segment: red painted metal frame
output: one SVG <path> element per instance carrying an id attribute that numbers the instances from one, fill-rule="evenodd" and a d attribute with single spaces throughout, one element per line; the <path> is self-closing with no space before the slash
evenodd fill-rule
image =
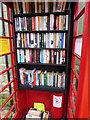
<path id="1" fill-rule="evenodd" d="M 89 3 L 89 7 L 90 6 L 90 2 L 88 3 L 85 3 L 85 7 L 82 9 L 80 13 L 78 13 L 79 9 L 79 3 L 76 3 L 75 7 L 74 18 L 74 28 L 73 45 L 72 56 L 71 71 L 71 75 L 70 90 L 69 95 L 68 110 L 67 116 L 68 118 L 72 118 L 73 117 L 70 112 L 70 109 L 72 109 L 74 114 L 74 118 L 87 118 L 89 117 L 88 110 L 88 94 L 87 89 L 88 83 L 87 85 L 88 77 L 88 73 L 87 69 L 88 63 L 88 57 L 87 59 L 88 53 L 87 55 L 88 51 L 87 52 L 88 48 L 87 49 L 88 42 L 88 16 L 89 18 L 88 13 L 88 9 L 90 9 L 88 6 Z M 82 48 L 81 57 L 74 52 L 75 46 L 75 39 L 81 37 L 82 37 Z M 77 23 L 78 19 L 84 14 L 84 22 L 83 31 L 83 35 L 77 35 L 77 29 L 78 21 Z M 77 73 L 74 69 L 74 61 L 76 56 L 80 61 L 79 76 Z M 72 92 L 73 92 L 76 100 L 75 113 L 74 110 L 72 100 L 71 100 L 72 98 L 70 97 Z M 78 81 L 78 88 L 76 92 L 76 90 L 75 86 L 74 88 L 73 82 L 74 74 L 75 76 Z"/>
<path id="2" fill-rule="evenodd" d="M 14 73 L 14 66 L 16 69 L 15 65 L 14 61 L 15 63 L 15 50 L 16 49 L 12 49 L 12 45 L 13 47 L 14 48 L 14 39 L 11 35 L 11 30 L 10 25 L 12 25 L 12 36 L 13 34 L 13 24 L 12 20 L 13 22 L 12 15 L 12 8 L 11 11 L 11 20 L 10 22 L 10 17 L 9 10 L 10 4 L 6 3 L 5 3 L 7 6 L 7 14 L 8 20 L 0 17 L 0 21 L 1 20 L 8 23 L 9 32 L 9 36 L 8 37 L 4 36 L 0 36 L 0 38 L 5 38 L 9 39 L 10 47 L 10 52 L 2 55 L 0 55 L 0 57 L 5 56 L 10 54 L 11 58 L 11 67 L 10 67 L 6 69 L 1 72 L 0 71 L 0 75 L 1 75 L 10 70 L 11 68 L 12 70 L 12 72 L 13 80 L 12 80 L 7 84 L 0 90 L 0 93 L 4 91 L 9 85 L 13 83 L 14 88 L 14 92 L 8 97 L 2 105 L 1 104 L 0 111 L 2 110 L 2 109 L 10 99 L 14 96 L 15 96 L 15 104 L 13 104 L 8 112 L 5 117 L 5 120 L 7 118 L 15 106 L 16 110 L 16 113 L 18 111 L 17 108 L 17 103 L 16 94 L 16 90 L 17 90 L 15 85 L 16 83 L 15 84 L 16 80 L 16 77 Z M 0 114 L 0 120 L 1 118 L 1 112 Z M 13 56 L 14 54 L 14 58 L 13 60 Z M 13 44 L 12 42 L 13 39 Z"/>

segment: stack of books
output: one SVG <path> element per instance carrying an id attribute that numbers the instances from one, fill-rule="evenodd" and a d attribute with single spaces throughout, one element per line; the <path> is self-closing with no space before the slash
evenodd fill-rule
<path id="1" fill-rule="evenodd" d="M 66 2 L 59 2 L 58 0 L 58 2 L 55 0 L 53 1 L 55 2 L 46 2 L 43 0 L 42 1 L 41 3 L 41 0 L 33 0 L 33 2 L 30 2 L 26 1 L 26 2 L 23 0 L 21 1 L 23 2 L 20 2 L 17 0 L 17 2 L 13 2 L 14 13 L 17 14 L 24 13 L 22 14 L 28 13 L 26 14 L 31 13 L 40 13 L 55 12 L 62 12 L 66 10 Z"/>
<path id="2" fill-rule="evenodd" d="M 53 14 L 50 14 L 50 16 L 43 16 L 29 17 L 16 17 L 15 20 L 15 30 L 18 31 L 39 31 L 44 30 L 42 31 L 47 30 L 68 30 L 68 15 L 59 15 L 57 16 Z"/>
<path id="3" fill-rule="evenodd" d="M 22 48 L 65 48 L 65 45 L 66 33 L 17 33 L 16 36 L 17 36 L 16 39 L 17 43 L 17 47 Z"/>
<path id="4" fill-rule="evenodd" d="M 27 63 L 38 63 L 53 64 L 65 64 L 66 60 L 65 62 L 65 50 L 48 50 L 50 49 L 46 50 L 47 49 L 39 50 L 30 50 L 28 49 L 24 50 L 20 49 L 20 51 L 18 48 L 17 53 L 18 64 L 19 63 L 24 63 L 22 62 Z"/>
<path id="5" fill-rule="evenodd" d="M 59 88 L 65 88 L 65 72 L 60 73 L 58 72 L 53 72 L 55 71 L 50 72 L 45 70 L 45 71 L 40 70 L 36 70 L 36 68 L 35 68 L 32 70 L 27 70 L 24 68 L 20 68 L 19 71 L 20 79 L 20 83 L 24 85 L 27 84 L 27 85 L 31 85 L 32 89 L 34 85 L 35 86 L 49 86 Z"/>

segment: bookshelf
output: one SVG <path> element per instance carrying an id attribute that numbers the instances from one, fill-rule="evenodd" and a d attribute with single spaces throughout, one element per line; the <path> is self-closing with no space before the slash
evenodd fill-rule
<path id="1" fill-rule="evenodd" d="M 14 33 L 15 45 L 16 62 L 17 76 L 17 78 L 18 88 L 21 89 L 39 90 L 41 91 L 58 92 L 65 93 L 66 89 L 67 77 L 68 61 L 68 57 L 69 41 L 69 36 L 70 32 L 69 27 L 69 18 L 70 14 L 69 10 L 64 11 L 66 12 L 55 12 L 39 13 L 25 13 L 21 14 L 23 13 L 15 14 L 13 15 L 14 23 L 14 27 L 15 35 Z M 60 16 L 64 16 L 68 15 L 68 30 L 64 29 L 60 30 L 53 29 L 55 30 L 50 30 L 50 21 L 49 22 L 49 30 L 47 27 L 47 30 L 16 30 L 16 26 L 15 19 L 18 18 L 22 18 L 27 17 L 25 18 L 30 18 L 34 17 L 35 19 L 36 15 L 38 17 L 42 16 L 40 17 L 48 16 L 50 20 L 50 14 L 55 16 L 55 21 L 56 19 L 56 17 L 62 15 Z M 45 34 L 45 35 L 48 34 L 50 36 L 51 33 L 55 34 L 59 33 L 57 34 L 63 34 L 65 33 L 67 37 L 67 39 L 65 36 L 65 46 L 64 48 L 60 47 L 42 47 L 42 45 L 38 47 L 32 47 L 28 46 L 30 47 L 25 46 L 23 47 L 17 46 L 17 36 L 18 32 L 21 36 L 22 33 L 24 37 L 24 34 L 42 34 L 40 35 Z M 54 73 L 54 77 L 57 73 L 57 76 L 60 72 L 61 77 L 64 72 L 65 73 L 64 78 L 65 76 L 65 84 L 64 86 L 66 87 L 59 86 L 59 88 L 57 84 L 57 86 L 53 85 L 36 85 L 36 82 L 33 86 L 30 84 L 26 84 L 28 83 L 21 84 L 20 77 L 20 68 L 25 68 L 27 70 L 34 70 L 32 69 L 36 68 L 36 70 L 41 70 L 42 75 L 47 69 L 47 75 L 49 71 L 50 72 L 50 76 L 53 71 Z M 55 63 L 50 63 L 52 62 L 47 63 L 47 61 L 46 61 L 42 63 L 41 64 L 40 58 L 41 60 L 40 55 L 41 51 L 45 52 L 44 53 L 48 51 L 49 49 L 49 55 L 50 53 L 49 57 L 49 62 L 52 58 L 52 56 L 50 56 L 52 54 L 52 51 L 56 52 L 56 55 L 60 53 L 61 51 L 63 52 L 64 50 L 65 54 L 64 52 L 65 56 L 65 60 L 64 63 L 55 62 L 54 60 Z M 22 50 L 26 52 L 26 50 L 37 51 L 38 49 L 39 53 L 39 62 L 35 61 L 37 62 L 28 61 L 30 62 L 25 61 L 21 62 L 18 61 L 18 55 L 17 51 L 20 50 Z M 30 35 L 29 38 L 30 40 Z M 39 40 L 40 42 L 40 37 Z M 61 57 L 60 54 L 59 56 Z M 60 78 L 60 80 L 61 79 L 63 78 Z M 25 53 L 24 55 L 26 55 Z M 59 79 L 59 77 L 57 78 Z M 54 82 L 53 84 L 55 84 Z M 21 37 L 20 38 L 21 40 Z M 54 39 L 53 40 L 54 42 Z M 43 58 L 44 60 L 44 57 Z"/>

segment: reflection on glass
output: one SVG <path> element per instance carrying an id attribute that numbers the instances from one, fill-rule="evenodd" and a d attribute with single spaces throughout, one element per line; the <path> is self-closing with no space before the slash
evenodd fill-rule
<path id="1" fill-rule="evenodd" d="M 85 6 L 85 0 L 82 1 L 84 2 L 79 2 L 79 14 L 80 12 Z"/>
<path id="2" fill-rule="evenodd" d="M 9 34 L 8 23 L 6 22 L 4 22 L 5 30 L 5 36 L 9 36 Z"/>
<path id="3" fill-rule="evenodd" d="M 12 54 L 8 55 L 8 67 L 11 67 L 11 55 Z"/>
<path id="4" fill-rule="evenodd" d="M 1 1 L 0 3 L 0 17 L 2 17 L 2 12 L 1 5 Z"/>
<path id="5" fill-rule="evenodd" d="M 75 112 L 76 100 L 76 99 L 73 92 L 72 93 L 72 101 L 74 110 Z"/>
<path id="6" fill-rule="evenodd" d="M 3 13 L 4 19 L 7 19 L 7 7 L 4 3 L 3 5 Z"/>
<path id="7" fill-rule="evenodd" d="M 1 56 L 3 57 L 0 57 L 0 72 L 6 69 L 6 61 L 5 56 Z"/>
<path id="8" fill-rule="evenodd" d="M 83 34 L 83 30 L 84 18 L 84 13 L 78 20 L 78 26 L 77 35 L 79 35 Z"/>
<path id="9" fill-rule="evenodd" d="M 78 81 L 74 75 L 73 83 L 76 89 L 77 92 L 78 85 Z"/>
<path id="10" fill-rule="evenodd" d="M 75 71 L 79 74 L 80 61 L 77 57 L 75 57 L 74 62 L 74 66 L 73 67 Z"/>
<path id="11" fill-rule="evenodd" d="M 80 38 L 76 38 L 75 43 L 75 53 L 79 55 L 80 56 L 81 56 L 82 44 L 82 37 Z"/>
<path id="12" fill-rule="evenodd" d="M 3 36 L 3 31 L 2 20 L 0 20 L 0 36 Z"/>

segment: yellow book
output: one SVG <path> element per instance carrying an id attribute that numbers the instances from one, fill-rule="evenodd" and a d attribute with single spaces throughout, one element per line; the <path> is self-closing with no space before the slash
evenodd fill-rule
<path id="1" fill-rule="evenodd" d="M 13 2 L 14 13 L 17 14 L 16 4 L 17 3 Z"/>
<path id="2" fill-rule="evenodd" d="M 39 0 L 39 13 L 41 13 L 41 0 Z"/>
<path id="3" fill-rule="evenodd" d="M 24 45 L 26 49 L 26 33 L 24 33 Z"/>
<path id="4" fill-rule="evenodd" d="M 37 13 L 37 0 L 35 0 L 35 13 Z"/>
<path id="5" fill-rule="evenodd" d="M 55 33 L 53 33 L 53 48 L 55 48 Z"/>

